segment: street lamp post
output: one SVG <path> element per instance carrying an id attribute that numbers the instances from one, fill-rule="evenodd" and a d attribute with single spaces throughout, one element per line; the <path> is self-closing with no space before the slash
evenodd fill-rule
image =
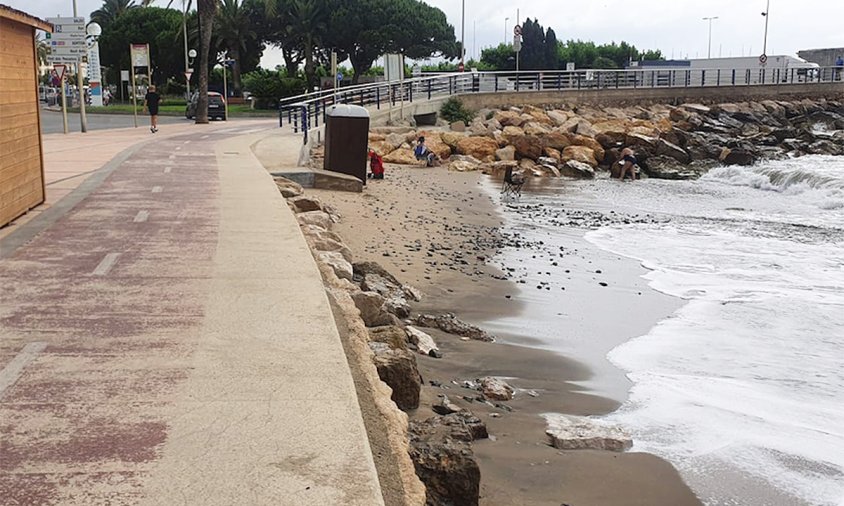
<path id="1" fill-rule="evenodd" d="M 768 0 L 766 6 L 766 10 L 762 14 L 763 17 L 765 17 L 765 28 L 763 44 L 763 54 L 767 55 L 767 42 L 768 30 L 769 14 L 770 0 Z"/>
<path id="2" fill-rule="evenodd" d="M 182 0 L 183 8 L 183 18 L 182 22 L 183 26 L 184 51 L 185 59 L 186 94 L 189 101 L 190 99 L 190 68 L 189 61 L 188 38 L 186 28 L 187 4 L 187 0 Z"/>
<path id="3" fill-rule="evenodd" d="M 80 56 L 77 60 L 77 84 L 80 101 L 80 110 L 81 132 L 86 134 L 87 130 L 87 124 L 86 105 L 84 87 L 84 80 L 82 70 L 82 59 Z M 74 18 L 78 16 L 77 4 L 76 0 L 73 0 L 73 14 Z"/>
<path id="4" fill-rule="evenodd" d="M 707 56 L 708 59 L 711 58 L 711 53 L 712 31 L 712 21 L 715 20 L 719 19 L 718 15 L 713 17 L 704 17 L 703 19 L 704 21 L 708 21 L 709 27 L 708 49 Z"/>
<path id="5" fill-rule="evenodd" d="M 506 45 L 508 37 L 507 26 L 509 19 L 509 17 L 505 17 L 504 26 L 504 44 Z"/>

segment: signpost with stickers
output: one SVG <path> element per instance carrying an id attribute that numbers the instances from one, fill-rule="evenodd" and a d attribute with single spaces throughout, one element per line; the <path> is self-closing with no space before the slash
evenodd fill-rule
<path id="1" fill-rule="evenodd" d="M 136 82 L 136 68 L 145 68 L 151 83 L 151 71 L 149 53 L 149 44 L 130 44 L 130 61 L 131 75 L 132 93 L 133 107 L 134 127 L 138 128 L 137 109 L 137 92 L 138 90 Z"/>
<path id="2" fill-rule="evenodd" d="M 67 88 L 65 78 L 65 69 L 68 64 L 75 64 L 79 84 L 80 102 L 84 101 L 83 79 L 80 62 L 87 60 L 87 49 L 85 23 L 84 17 L 75 17 L 63 17 L 47 18 L 54 27 L 53 33 L 46 33 L 47 51 L 47 62 L 62 70 L 60 84 L 61 91 L 64 133 L 68 133 L 67 116 Z M 86 129 L 85 120 L 82 118 L 83 133 Z M 83 115 L 83 109 L 84 105 L 80 103 L 80 114 Z"/>

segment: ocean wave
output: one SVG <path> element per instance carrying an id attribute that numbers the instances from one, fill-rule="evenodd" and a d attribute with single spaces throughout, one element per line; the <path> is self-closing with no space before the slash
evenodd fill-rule
<path id="1" fill-rule="evenodd" d="M 769 162 L 749 167 L 729 166 L 715 168 L 700 179 L 703 181 L 714 182 L 738 186 L 744 186 L 766 191 L 773 191 L 789 195 L 799 195 L 808 191 L 819 190 L 837 193 L 844 191 L 844 157 L 818 156 L 810 156 Z"/>

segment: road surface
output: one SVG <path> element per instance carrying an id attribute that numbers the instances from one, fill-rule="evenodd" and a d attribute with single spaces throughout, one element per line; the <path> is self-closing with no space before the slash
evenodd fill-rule
<path id="1" fill-rule="evenodd" d="M 97 130 L 134 127 L 133 115 L 111 114 L 87 114 L 88 130 Z M 62 114 L 41 108 L 41 125 L 43 134 L 58 133 L 63 133 Z M 184 124 L 192 121 L 183 117 L 159 116 L 158 120 L 160 128 L 165 128 L 169 124 Z M 79 132 L 81 128 L 79 113 L 68 113 L 68 124 L 70 132 Z M 149 117 L 141 114 L 139 109 L 138 122 L 139 128 L 149 129 Z"/>

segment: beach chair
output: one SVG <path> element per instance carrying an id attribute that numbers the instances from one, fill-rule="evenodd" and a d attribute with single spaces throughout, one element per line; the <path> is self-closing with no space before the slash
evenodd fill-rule
<path id="1" fill-rule="evenodd" d="M 525 181 L 519 177 L 514 178 L 512 167 L 506 167 L 501 194 L 502 193 L 503 196 L 508 197 L 520 198 L 522 189 Z"/>

